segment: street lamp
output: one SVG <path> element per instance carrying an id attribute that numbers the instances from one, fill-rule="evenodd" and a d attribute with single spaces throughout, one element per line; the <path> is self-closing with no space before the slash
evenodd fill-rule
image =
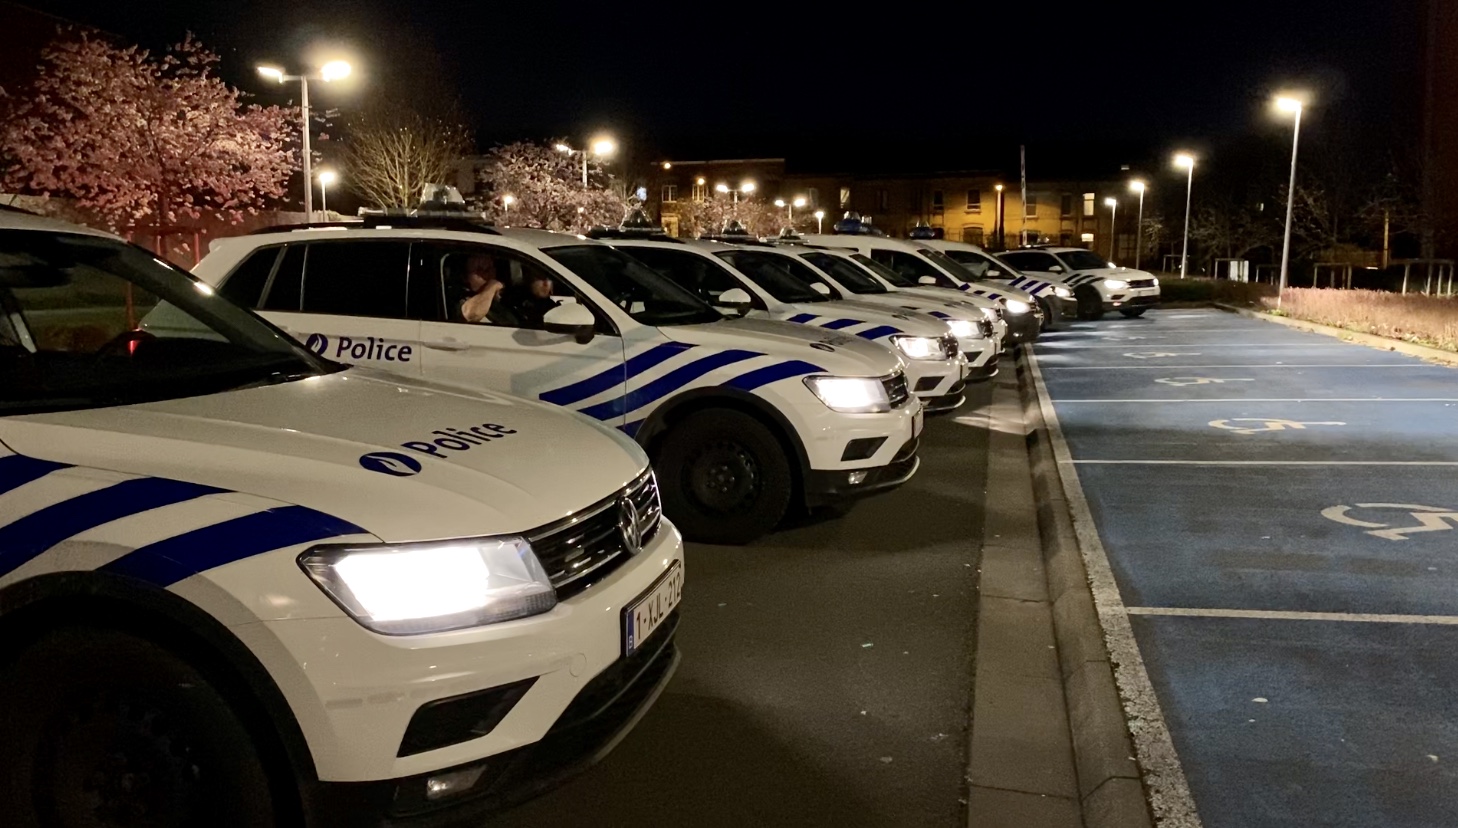
<path id="1" fill-rule="evenodd" d="M 614 140 L 608 137 L 600 137 L 592 140 L 588 149 L 580 150 L 574 150 L 571 146 L 564 143 L 558 143 L 554 145 L 555 149 L 568 155 L 579 154 L 582 160 L 582 186 L 585 190 L 588 186 L 588 157 L 589 153 L 602 158 L 610 155 L 616 152 L 617 146 Z"/>
<path id="2" fill-rule="evenodd" d="M 754 191 L 756 186 L 753 181 L 746 181 L 741 183 L 739 188 L 731 190 L 726 183 L 720 182 L 715 185 L 715 191 L 722 194 L 732 194 L 733 203 L 737 204 L 741 193 L 748 195 Z M 783 202 L 779 202 L 776 206 L 783 206 Z"/>
<path id="3" fill-rule="evenodd" d="M 1130 181 L 1130 191 L 1138 193 L 1139 197 L 1138 219 L 1136 226 L 1136 256 L 1134 268 L 1139 270 L 1142 250 L 1142 217 L 1146 184 L 1141 180 Z"/>
<path id="4" fill-rule="evenodd" d="M 312 202 L 312 179 L 311 168 L 312 164 L 310 134 L 311 130 L 309 109 L 308 80 L 317 80 L 329 82 L 346 78 L 353 69 L 347 61 L 337 60 L 325 63 L 316 74 L 287 75 L 279 68 L 271 66 L 257 66 L 259 75 L 280 84 L 290 81 L 299 81 L 301 90 L 302 150 L 302 169 L 305 188 L 304 195 L 304 208 L 306 219 L 311 221 L 313 217 Z"/>
<path id="5" fill-rule="evenodd" d="M 1187 273 L 1187 260 L 1193 173 L 1196 162 L 1194 155 L 1186 153 L 1179 153 L 1174 158 L 1174 163 L 1176 167 L 1188 169 L 1187 188 L 1187 200 L 1182 249 L 1180 279 L 1185 278 Z"/>
<path id="6" fill-rule="evenodd" d="M 996 249 L 1002 249 L 1003 246 L 1002 229 L 1004 204 L 1004 185 L 999 183 L 995 185 L 995 190 L 997 195 L 994 231 L 994 238 Z"/>
<path id="7" fill-rule="evenodd" d="M 825 215 L 825 211 L 822 209 L 817 209 L 813 214 L 817 222 L 817 234 L 823 234 L 823 219 Z"/>
<path id="8" fill-rule="evenodd" d="M 321 210 L 325 215 L 327 221 L 327 189 L 328 185 L 333 184 L 337 179 L 337 174 L 330 170 L 321 170 L 317 176 L 319 182 L 321 194 Z"/>
<path id="9" fill-rule="evenodd" d="M 515 195 L 509 194 L 504 194 L 501 198 L 504 212 L 508 214 L 511 206 L 515 201 Z"/>
<path id="10" fill-rule="evenodd" d="M 1276 107 L 1280 112 L 1294 114 L 1294 122 L 1290 181 L 1288 187 L 1288 206 L 1284 232 L 1277 306 L 1280 310 L 1287 279 L 1296 182 L 1300 127 L 1304 106 L 1302 101 L 1297 98 L 1289 96 L 1280 96 L 1275 101 Z"/>
<path id="11" fill-rule="evenodd" d="M 1116 230 L 1117 226 L 1116 222 L 1118 202 L 1117 198 L 1113 197 L 1106 197 L 1103 203 L 1111 208 L 1110 257 L 1111 262 L 1116 256 Z"/>

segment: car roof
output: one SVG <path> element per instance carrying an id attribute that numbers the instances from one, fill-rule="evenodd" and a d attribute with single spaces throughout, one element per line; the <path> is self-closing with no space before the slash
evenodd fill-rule
<path id="1" fill-rule="evenodd" d="M 0 206 L 0 229 L 27 230 L 58 232 L 100 237 L 121 241 L 120 237 L 111 233 L 49 217 L 42 216 L 17 208 Z"/>
<path id="2" fill-rule="evenodd" d="M 309 225 L 269 228 L 242 236 L 216 239 L 210 249 L 215 250 L 224 245 L 253 248 L 299 241 L 314 241 L 348 239 L 446 240 L 455 242 L 496 245 L 516 249 L 542 249 L 568 245 L 599 244 L 582 235 L 524 228 L 494 227 L 475 229 L 451 226 L 396 226 L 390 225 L 372 226 L 356 223 L 333 225 Z"/>

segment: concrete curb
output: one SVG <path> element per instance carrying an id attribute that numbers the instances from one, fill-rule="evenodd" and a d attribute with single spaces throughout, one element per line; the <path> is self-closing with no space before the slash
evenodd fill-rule
<path id="1" fill-rule="evenodd" d="M 1216 308 L 1250 318 L 1266 321 L 1302 331 L 1321 334 L 1383 350 L 1393 351 L 1435 362 L 1458 366 L 1458 353 L 1375 335 L 1352 331 L 1319 323 L 1276 316 L 1266 313 L 1217 302 L 1211 304 Z"/>
<path id="2" fill-rule="evenodd" d="M 1031 470 L 1049 597 L 1053 605 L 1054 631 L 1074 753 L 1080 801 L 1086 828 L 1146 828 L 1153 824 L 1149 805 L 1098 614 L 1047 429 L 1028 369 L 1027 356 L 1018 356 L 1017 373 L 1027 429 L 1026 440 Z"/>

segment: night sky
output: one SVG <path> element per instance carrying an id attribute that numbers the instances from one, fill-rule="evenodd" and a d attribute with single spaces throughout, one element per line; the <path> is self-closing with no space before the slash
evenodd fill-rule
<path id="1" fill-rule="evenodd" d="M 803 8 L 771 3 L 594 3 L 566 13 L 563 4 L 360 0 L 356 1 L 143 3 L 52 0 L 31 5 L 153 46 L 176 40 L 189 30 L 224 55 L 228 80 L 256 93 L 269 91 L 251 72 L 258 61 L 291 66 L 325 42 L 347 52 L 359 68 L 359 86 L 319 94 L 317 103 L 345 108 L 373 88 L 458 97 L 482 147 L 517 138 L 582 137 L 601 130 L 618 135 L 638 159 L 785 156 L 802 169 L 917 170 L 1015 167 L 1019 142 L 1049 175 L 1127 163 L 1152 165 L 1177 146 L 1198 147 L 1217 159 L 1222 147 L 1268 139 L 1275 148 L 1289 140 L 1263 107 L 1272 91 L 1293 80 L 1314 88 L 1319 102 L 1308 114 L 1312 135 L 1335 134 L 1361 158 L 1382 156 L 1416 125 L 1416 56 L 1422 34 L 1416 0 L 1270 0 L 1266 2 L 1080 3 L 1078 10 L 1061 10 L 1057 3 L 817 3 Z"/>

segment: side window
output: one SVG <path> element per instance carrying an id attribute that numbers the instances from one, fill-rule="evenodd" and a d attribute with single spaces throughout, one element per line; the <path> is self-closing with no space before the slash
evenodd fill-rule
<path id="1" fill-rule="evenodd" d="M 287 245 L 283 256 L 266 286 L 260 304 L 261 309 L 269 310 L 297 312 L 300 308 L 304 262 L 307 257 L 307 246 L 302 244 Z"/>
<path id="2" fill-rule="evenodd" d="M 1008 254 L 1008 260 L 1016 267 L 1022 270 L 1027 270 L 1039 272 L 1048 272 L 1050 267 L 1057 265 L 1057 261 L 1049 254 L 1040 252 L 1026 252 L 1024 253 Z"/>
<path id="3" fill-rule="evenodd" d="M 220 294 L 236 303 L 250 309 L 259 307 L 265 289 L 283 251 L 283 247 L 271 247 L 256 250 L 247 257 L 223 282 L 219 289 Z"/>
<path id="4" fill-rule="evenodd" d="M 870 254 L 873 261 L 888 266 L 892 266 L 893 262 L 893 251 L 878 249 L 873 249 Z"/>
<path id="5" fill-rule="evenodd" d="M 394 241 L 349 241 L 345 242 L 316 242 L 309 245 L 303 284 L 302 310 L 309 313 L 382 318 L 405 318 L 407 308 L 407 284 L 409 243 Z"/>
<path id="6" fill-rule="evenodd" d="M 546 266 L 522 255 L 486 245 L 439 245 L 417 244 L 412 254 L 411 277 L 412 308 L 422 311 L 421 319 L 466 324 L 481 324 L 508 328 L 543 329 L 545 313 L 559 305 L 571 302 L 581 303 L 593 310 L 600 333 L 615 334 L 611 323 Z M 469 300 L 484 293 L 493 281 L 502 285 L 491 302 L 484 319 L 472 323 L 467 317 Z M 426 293 L 426 284 L 433 295 L 430 300 L 413 298 Z"/>
<path id="7" fill-rule="evenodd" d="M 715 263 L 694 253 L 656 248 L 627 247 L 623 250 L 681 287 L 692 292 L 712 304 L 725 292 L 740 286 L 733 276 Z"/>
<path id="8" fill-rule="evenodd" d="M 917 283 L 922 276 L 930 276 L 940 283 L 943 279 L 930 264 L 914 254 L 901 251 L 889 251 L 891 259 L 890 266 L 907 279 Z"/>
<path id="9" fill-rule="evenodd" d="M 809 266 L 790 256 L 784 256 L 777 262 L 782 266 L 797 280 L 809 287 L 819 284 L 829 290 L 831 298 L 838 299 L 845 298 L 819 274 Z"/>

